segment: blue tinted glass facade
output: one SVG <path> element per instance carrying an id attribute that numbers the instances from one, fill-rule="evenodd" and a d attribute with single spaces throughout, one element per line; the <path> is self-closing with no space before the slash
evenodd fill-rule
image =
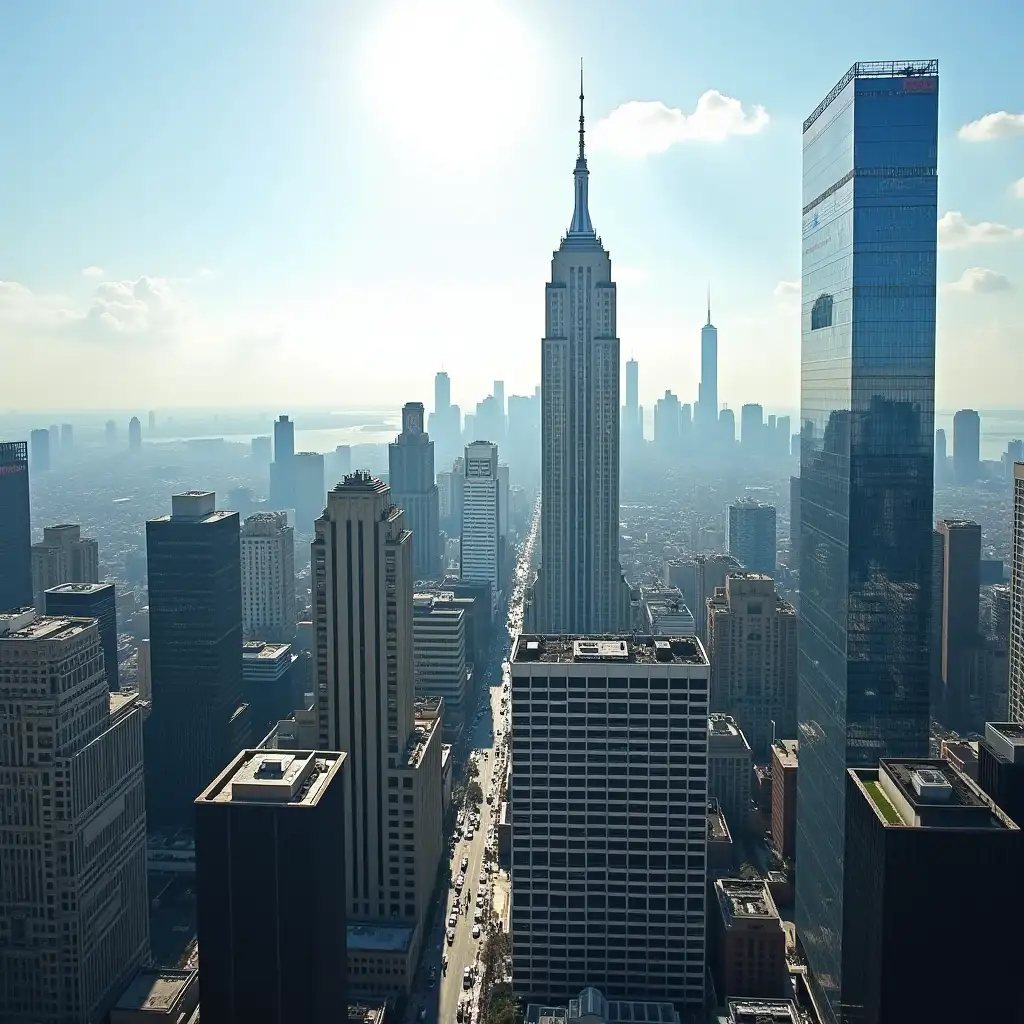
<path id="1" fill-rule="evenodd" d="M 876 765 L 880 757 L 927 756 L 933 455 L 937 189 L 937 61 L 855 65 L 805 123 L 803 154 L 802 285 L 799 722 L 800 760 L 797 806 L 797 928 L 831 1020 L 840 1017 L 845 768 Z"/>

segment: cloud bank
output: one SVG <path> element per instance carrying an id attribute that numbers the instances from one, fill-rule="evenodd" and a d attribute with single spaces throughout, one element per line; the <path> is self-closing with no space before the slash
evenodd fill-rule
<path id="1" fill-rule="evenodd" d="M 962 125 L 958 133 L 960 138 L 972 142 L 987 142 L 1024 136 L 1024 113 L 1013 114 L 1006 111 L 999 111 L 983 115 L 981 118 Z"/>
<path id="2" fill-rule="evenodd" d="M 730 137 L 757 134 L 769 124 L 770 118 L 764 106 L 756 105 L 745 110 L 740 100 L 727 96 L 716 90 L 708 90 L 699 98 L 692 114 L 658 101 L 630 101 L 617 107 L 599 121 L 590 132 L 590 141 L 593 146 L 630 159 L 638 159 L 665 152 L 674 145 L 686 142 L 722 143 Z"/>
<path id="3" fill-rule="evenodd" d="M 948 211 L 938 220 L 938 246 L 944 249 L 959 249 L 981 244 L 991 244 L 1024 239 L 1024 228 L 1017 228 L 994 222 L 969 223 L 960 211 Z"/>
<path id="4" fill-rule="evenodd" d="M 988 268 L 974 267 L 965 270 L 959 279 L 944 286 L 944 290 L 951 293 L 972 294 L 993 294 L 1012 290 L 1012 285 L 1009 279 L 1004 275 Z"/>

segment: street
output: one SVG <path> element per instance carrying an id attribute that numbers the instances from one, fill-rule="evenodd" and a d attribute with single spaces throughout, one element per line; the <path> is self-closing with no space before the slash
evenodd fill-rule
<path id="1" fill-rule="evenodd" d="M 521 629 L 524 593 L 539 527 L 539 513 L 534 519 L 512 579 L 506 630 L 499 632 L 477 686 L 478 701 L 469 739 L 470 760 L 477 764 L 477 780 L 485 798 L 479 805 L 479 825 L 474 829 L 473 804 L 459 810 L 451 859 L 451 887 L 439 904 L 432 932 L 426 941 L 414 991 L 410 994 L 408 1020 L 441 1024 L 476 1021 L 479 986 L 479 956 L 490 929 L 500 920 L 507 931 L 510 914 L 508 873 L 497 868 L 496 820 L 500 810 L 501 777 L 507 767 L 510 696 L 509 674 L 502 668 L 510 654 L 512 638 Z M 464 972 L 468 967 L 474 971 L 471 987 L 464 988 Z M 448 945 L 449 920 L 454 917 L 452 943 Z M 478 916 L 480 920 L 479 937 L 472 936 Z M 459 892 L 456 880 L 464 873 L 464 885 Z M 495 854 L 485 859 L 488 844 Z M 486 803 L 487 794 L 493 794 L 493 803 Z M 488 858 L 493 871 L 486 871 Z M 465 1014 L 459 1019 L 460 1004 Z M 484 891 L 482 905 L 477 900 Z"/>

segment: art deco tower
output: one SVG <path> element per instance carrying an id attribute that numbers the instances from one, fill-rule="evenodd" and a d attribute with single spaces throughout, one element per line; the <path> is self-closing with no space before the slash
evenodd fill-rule
<path id="1" fill-rule="evenodd" d="M 628 598 L 619 563 L 619 418 L 620 344 L 616 332 L 616 287 L 612 280 L 610 258 L 592 224 L 588 207 L 588 169 L 585 156 L 582 79 L 581 75 L 579 150 L 574 173 L 575 207 L 572 222 L 552 260 L 551 282 L 546 285 L 546 333 L 542 343 L 542 478 L 541 563 L 530 620 L 538 632 L 590 634 L 617 631 L 625 626 L 623 601 L 628 615 Z"/>
<path id="2" fill-rule="evenodd" d="M 698 417 L 698 434 L 704 441 L 717 441 L 719 435 L 718 424 L 718 332 L 711 320 L 710 288 L 708 302 L 707 321 L 701 332 L 701 380 L 699 386 Z"/>

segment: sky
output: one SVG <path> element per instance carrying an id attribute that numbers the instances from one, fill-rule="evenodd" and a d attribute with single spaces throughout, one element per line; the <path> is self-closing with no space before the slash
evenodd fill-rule
<path id="1" fill-rule="evenodd" d="M 544 288 L 551 256 L 571 220 L 581 58 L 584 62 L 592 218 L 612 257 L 623 359 L 639 359 L 641 401 L 649 405 L 667 388 L 694 400 L 708 285 L 719 335 L 721 399 L 733 408 L 754 400 L 779 413 L 799 406 L 799 238 L 802 121 L 855 60 L 940 59 L 938 408 L 1019 408 L 1024 372 L 1024 78 L 1018 70 L 1024 6 L 1004 0 L 970 6 L 948 0 L 862 1 L 841 11 L 810 2 L 606 0 L 126 0 L 34 0 L 0 5 L 0 409 L 239 407 L 378 409 L 432 397 L 434 371 L 449 371 L 454 400 L 469 408 L 503 378 L 507 393 L 527 393 L 539 380 Z"/>

